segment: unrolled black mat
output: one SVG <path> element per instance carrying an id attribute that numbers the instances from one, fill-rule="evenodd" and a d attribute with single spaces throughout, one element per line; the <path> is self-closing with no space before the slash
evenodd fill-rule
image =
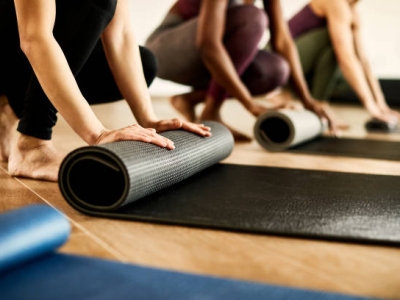
<path id="1" fill-rule="evenodd" d="M 393 176 L 360 174 L 238 165 L 226 164 L 217 164 L 179 183 L 145 197 L 130 204 L 122 206 L 113 211 L 101 211 L 89 209 L 73 203 L 74 207 L 83 213 L 99 217 L 127 219 L 131 220 L 199 227 L 285 236 L 311 238 L 361 243 L 400 245 L 400 178 Z"/>
<path id="2" fill-rule="evenodd" d="M 322 136 L 313 140 L 285 150 L 286 152 L 319 155 L 326 155 L 348 157 L 364 158 L 385 160 L 400 161 L 400 142 L 387 141 L 350 138 L 338 138 Z"/>

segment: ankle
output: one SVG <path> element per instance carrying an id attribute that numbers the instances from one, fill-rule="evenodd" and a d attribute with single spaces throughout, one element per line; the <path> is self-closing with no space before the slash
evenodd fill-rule
<path id="1" fill-rule="evenodd" d="M 48 145 L 51 144 L 51 140 L 44 140 L 23 134 L 19 134 L 17 141 L 16 146 L 19 151 L 27 151 L 37 149 Z"/>

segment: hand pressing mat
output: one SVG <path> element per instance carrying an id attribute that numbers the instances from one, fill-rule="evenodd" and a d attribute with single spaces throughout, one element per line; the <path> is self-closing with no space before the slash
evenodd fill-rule
<path id="1" fill-rule="evenodd" d="M 165 300 L 186 299 L 274 299 L 312 299 L 331 300 L 364 299 L 360 297 L 299 289 L 207 276 L 203 276 L 139 266 L 100 259 L 71 255 L 60 254 L 55 252 L 69 237 L 70 229 L 68 221 L 65 217 L 50 207 L 42 205 L 34 205 L 0 214 L 0 283 L 1 299 L 7 300 L 18 299 L 88 299 L 161 299 Z"/>
<path id="2" fill-rule="evenodd" d="M 109 211 L 132 202 L 145 196 L 177 183 L 215 164 L 229 156 L 234 147 L 234 141 L 231 133 L 225 126 L 216 122 L 205 122 L 212 130 L 212 136 L 206 138 L 181 130 L 169 131 L 161 134 L 175 143 L 175 150 L 169 150 L 147 143 L 135 141 L 124 141 L 95 146 L 88 146 L 79 148 L 69 153 L 60 166 L 59 175 L 59 184 L 61 191 L 68 202 L 74 205 L 85 207 L 90 210 Z"/>

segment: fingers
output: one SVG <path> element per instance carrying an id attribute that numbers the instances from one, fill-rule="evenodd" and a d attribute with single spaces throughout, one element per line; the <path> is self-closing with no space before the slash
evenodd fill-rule
<path id="1" fill-rule="evenodd" d="M 247 109 L 253 116 L 258 117 L 271 110 L 271 108 L 261 105 L 258 104 L 253 102 Z M 274 104 L 272 105 L 273 107 L 275 106 L 280 104 Z"/>
<path id="2" fill-rule="evenodd" d="M 325 105 L 326 104 L 322 104 L 318 106 L 316 106 L 314 111 L 318 114 L 321 119 L 325 119 L 328 124 L 329 128 L 329 131 L 331 135 L 338 138 L 342 136 L 342 132 L 341 129 L 345 129 L 346 125 L 345 123 L 338 122 L 336 117 L 334 113 L 330 110 L 329 106 Z"/>
<path id="3" fill-rule="evenodd" d="M 389 114 L 381 114 L 377 115 L 373 115 L 374 118 L 388 124 L 392 124 L 394 125 L 398 123 L 398 120 L 396 116 Z"/>
<path id="4" fill-rule="evenodd" d="M 206 126 L 203 124 L 197 124 L 189 122 L 184 122 L 181 128 L 187 131 L 192 132 L 196 134 L 204 137 L 208 137 L 211 136 L 211 131 L 210 133 L 211 128 Z"/>
<path id="5" fill-rule="evenodd" d="M 158 132 L 162 132 L 164 131 L 182 129 L 196 134 L 202 136 L 206 137 L 211 136 L 211 131 L 210 133 L 211 128 L 202 124 L 198 124 L 190 122 L 179 120 L 181 119 L 172 119 L 170 120 L 166 120 L 160 121 L 156 124 L 156 128 Z"/>
<path id="6" fill-rule="evenodd" d="M 161 147 L 166 148 L 171 150 L 175 148 L 173 141 L 170 140 L 156 133 L 156 130 L 152 128 L 144 128 L 139 125 L 135 124 L 118 130 L 108 131 L 102 135 L 99 139 L 98 144 L 101 144 L 113 142 L 129 140 L 139 141 L 154 144 Z"/>
<path id="7" fill-rule="evenodd" d="M 158 134 L 157 132 L 172 130 L 182 129 L 199 135 L 205 137 L 211 136 L 211 128 L 202 124 L 197 124 L 180 120 L 181 119 L 172 119 L 170 120 L 165 120 L 155 123 L 155 128 L 144 128 L 137 124 L 116 130 L 107 130 L 103 132 L 96 143 L 97 144 L 111 143 L 112 142 L 130 140 L 138 141 L 155 144 L 155 145 L 172 150 L 175 149 L 174 142 L 167 138 Z"/>

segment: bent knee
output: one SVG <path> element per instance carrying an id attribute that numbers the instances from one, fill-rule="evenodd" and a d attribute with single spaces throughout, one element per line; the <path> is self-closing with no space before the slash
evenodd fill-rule
<path id="1" fill-rule="evenodd" d="M 275 72 L 276 76 L 275 77 L 276 79 L 276 83 L 277 87 L 285 85 L 288 82 L 290 75 L 291 72 L 289 64 L 283 57 L 277 55 L 275 67 Z"/>
<path id="2" fill-rule="evenodd" d="M 150 86 L 153 81 L 155 78 L 157 73 L 158 65 L 157 60 L 154 54 L 148 49 L 144 47 L 140 46 L 139 51 L 140 49 L 140 53 L 143 69 L 144 75 L 146 80 L 147 86 Z"/>
<path id="3" fill-rule="evenodd" d="M 228 10 L 227 19 L 232 18 L 233 22 L 234 22 L 241 26 L 245 26 L 247 28 L 252 31 L 256 31 L 262 33 L 265 31 L 269 24 L 268 18 L 265 12 L 257 7 L 252 5 L 239 5 L 241 6 L 236 6 Z"/>

